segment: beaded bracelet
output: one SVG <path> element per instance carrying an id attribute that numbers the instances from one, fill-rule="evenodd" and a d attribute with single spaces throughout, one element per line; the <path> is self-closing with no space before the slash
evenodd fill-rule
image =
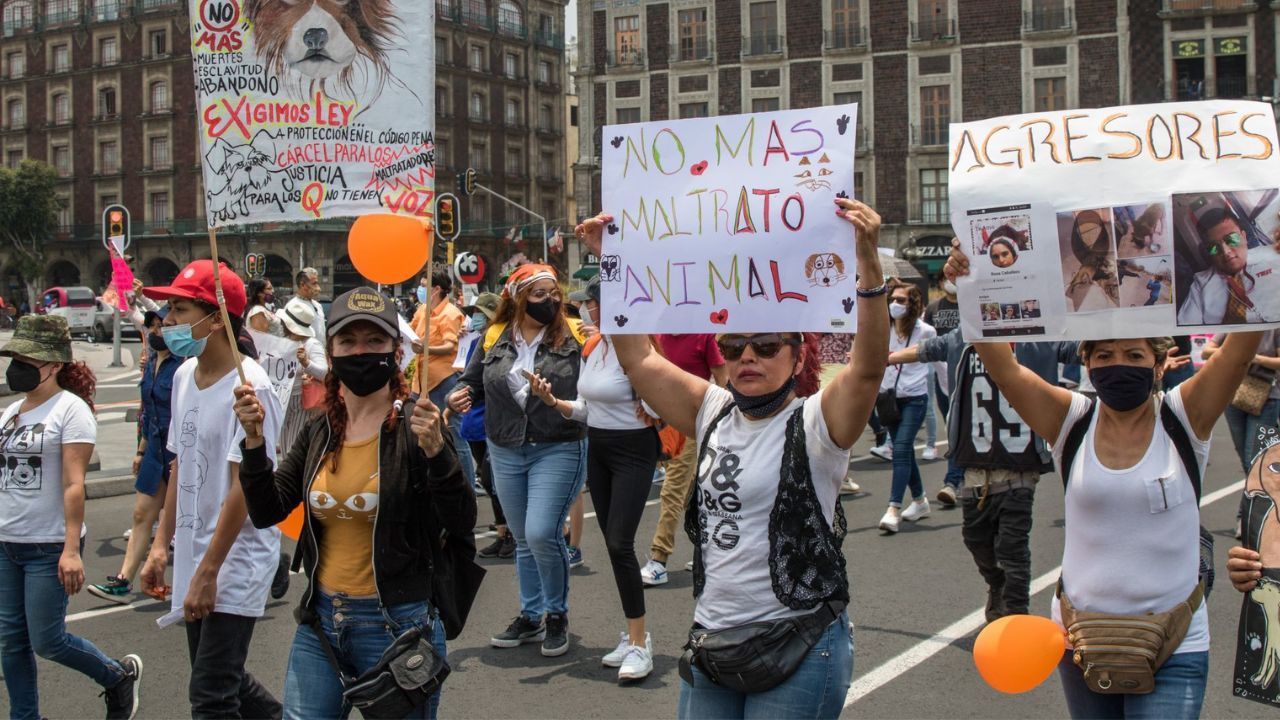
<path id="1" fill-rule="evenodd" d="M 872 298 L 884 295 L 887 291 L 887 282 L 883 282 L 880 286 L 870 289 L 856 288 L 856 293 L 859 298 Z"/>

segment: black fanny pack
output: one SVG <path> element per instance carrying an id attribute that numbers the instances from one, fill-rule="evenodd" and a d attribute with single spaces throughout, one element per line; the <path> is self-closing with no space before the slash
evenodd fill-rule
<path id="1" fill-rule="evenodd" d="M 350 679 L 342 671 L 337 658 L 318 621 L 312 627 L 342 683 L 344 701 L 359 710 L 364 718 L 377 719 L 404 718 L 427 701 L 440 687 L 451 671 L 445 659 L 440 656 L 430 641 L 416 626 L 399 635 L 383 653 L 376 664 L 358 678 Z"/>
<path id="2" fill-rule="evenodd" d="M 716 684 L 741 693 L 755 693 L 767 691 L 782 683 L 795 672 L 818 640 L 847 605 L 841 601 L 831 601 L 810 614 L 781 620 L 758 622 L 718 631 L 708 631 L 695 625 L 690 631 L 689 638 L 679 662 L 679 674 L 686 683 L 694 685 L 693 664 Z"/>

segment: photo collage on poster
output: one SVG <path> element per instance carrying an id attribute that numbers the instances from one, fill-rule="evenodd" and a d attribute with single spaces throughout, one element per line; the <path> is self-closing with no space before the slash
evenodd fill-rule
<path id="1" fill-rule="evenodd" d="M 969 211 L 969 254 L 974 262 L 990 264 L 987 270 L 989 278 L 980 295 L 983 337 L 1015 336 L 1044 333 L 1041 294 L 1045 286 L 1041 277 L 1044 249 L 1038 248 L 1032 234 L 1030 205 L 1019 205 L 985 209 Z"/>
<path id="2" fill-rule="evenodd" d="M 1057 230 L 1063 289 L 1068 313 L 1084 313 L 1122 309 L 1171 305 L 1173 301 L 1173 247 L 1168 212 L 1164 202 L 1151 202 L 1100 208 L 1088 208 L 1057 213 Z"/>
<path id="3" fill-rule="evenodd" d="M 1178 327 L 1274 323 L 1280 322 L 1280 189 L 1175 194 L 1172 198 L 1173 271 Z"/>

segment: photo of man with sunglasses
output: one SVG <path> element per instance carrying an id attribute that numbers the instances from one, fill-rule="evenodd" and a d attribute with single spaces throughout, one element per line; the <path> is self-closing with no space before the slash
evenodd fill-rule
<path id="1" fill-rule="evenodd" d="M 1180 297 L 1177 319 L 1179 325 L 1228 325 L 1279 322 L 1280 316 L 1280 223 L 1264 214 L 1273 224 L 1269 237 L 1248 218 L 1240 215 L 1237 208 L 1240 202 L 1230 202 L 1225 195 L 1205 195 L 1175 196 L 1175 212 L 1185 208 L 1184 222 L 1179 223 L 1178 240 L 1183 252 L 1199 259 L 1192 267 L 1195 275 Z M 1251 238 L 1254 252 L 1250 255 Z"/>

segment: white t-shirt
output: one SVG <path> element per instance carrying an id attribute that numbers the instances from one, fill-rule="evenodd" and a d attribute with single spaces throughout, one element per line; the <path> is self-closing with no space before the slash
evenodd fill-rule
<path id="1" fill-rule="evenodd" d="M 888 368 L 882 377 L 881 390 L 895 389 L 897 397 L 902 398 L 925 396 L 928 392 L 929 365 L 924 363 L 912 363 Z M 893 352 L 916 346 L 924 340 L 936 337 L 937 333 L 934 327 L 918 319 L 916 325 L 908 338 L 901 338 L 894 327 L 890 327 L 889 340 L 889 351 Z"/>
<path id="2" fill-rule="evenodd" d="M 197 364 L 193 358 L 180 366 L 174 375 L 168 450 L 177 455 L 176 524 L 173 582 L 172 611 L 159 621 L 162 626 L 180 620 L 189 582 L 210 544 L 230 485 L 230 463 L 241 462 L 240 442 L 245 435 L 233 412 L 234 390 L 240 383 L 235 369 L 204 390 L 197 388 L 194 376 Z M 258 530 L 247 517 L 218 574 L 216 612 L 256 618 L 262 615 L 278 560 L 280 531 L 274 528 Z M 267 458 L 275 458 L 282 413 L 266 372 L 254 360 L 243 358 L 243 372 L 256 391 L 265 413 L 264 432 Z"/>
<path id="3" fill-rule="evenodd" d="M 1096 410 L 1068 481 L 1065 500 L 1065 544 L 1061 575 L 1067 594 L 1076 609 L 1115 614 L 1163 613 L 1186 599 L 1199 581 L 1199 509 L 1192 484 L 1173 444 L 1157 415 L 1152 439 L 1144 457 L 1131 468 L 1116 470 L 1102 465 L 1094 451 L 1094 438 L 1099 414 Z M 1203 475 L 1211 442 L 1199 440 L 1191 429 L 1179 387 L 1162 396 L 1186 429 Z M 1206 603 L 1194 613 L 1189 630 L 1176 653 L 1207 651 L 1210 645 Z M 1087 412 L 1089 399 L 1073 392 L 1072 404 L 1054 447 L 1055 464 L 1061 465 L 1061 451 L 1069 427 Z M 1052 601 L 1052 618 L 1061 624 L 1060 607 L 1056 597 Z"/>
<path id="4" fill-rule="evenodd" d="M 639 420 L 636 414 L 637 405 L 640 401 L 619 362 L 617 350 L 606 340 L 602 340 L 582 362 L 578 383 L 578 398 L 585 406 L 585 418 L 573 418 L 587 423 L 590 428 L 614 430 L 633 430 L 646 428 L 646 424 Z"/>
<path id="5" fill-rule="evenodd" d="M 0 541 L 16 543 L 64 543 L 66 530 L 62 470 L 62 446 L 66 444 L 96 442 L 96 419 L 86 403 L 74 393 L 63 390 L 52 396 L 39 406 L 19 415 L 22 400 L 12 403 L 0 418 Z M 82 523 L 81 538 L 85 536 L 86 526 Z"/>
<path id="6" fill-rule="evenodd" d="M 718 630 L 758 621 L 781 619 L 806 614 L 807 610 L 791 610 L 780 603 L 773 592 L 769 563 L 769 519 L 777 496 L 787 423 L 792 413 L 804 402 L 804 426 L 813 484 L 829 525 L 833 521 L 839 488 L 847 473 L 851 451 L 839 448 L 830 437 L 821 408 L 822 389 L 816 395 L 796 400 L 771 418 L 752 421 L 736 409 L 717 425 L 696 477 L 706 521 L 705 536 L 702 547 L 706 583 L 695 609 L 695 622 L 708 629 Z M 706 428 L 732 399 L 730 391 L 712 384 L 708 388 L 696 420 L 699 452 Z"/>

